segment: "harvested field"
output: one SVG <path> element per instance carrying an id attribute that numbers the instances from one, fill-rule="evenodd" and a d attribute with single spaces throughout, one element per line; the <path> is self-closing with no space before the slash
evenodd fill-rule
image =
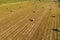
<path id="1" fill-rule="evenodd" d="M 0 5 L 0 40 L 58 40 L 56 39 L 60 40 L 60 32 L 53 31 L 53 29 L 59 28 L 58 29 L 60 28 L 60 15 L 59 17 L 60 13 L 60 9 L 57 5 L 57 4 L 53 2 L 48 2 L 50 3 L 46 2 L 48 3 L 40 2 L 35 2 L 37 3 L 33 2 L 21 2 L 19 3 L 15 4 L 17 3 L 14 4 Z"/>

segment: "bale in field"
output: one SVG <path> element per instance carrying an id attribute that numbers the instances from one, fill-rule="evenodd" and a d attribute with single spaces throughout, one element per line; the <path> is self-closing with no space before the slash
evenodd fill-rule
<path id="1" fill-rule="evenodd" d="M 52 15 L 54 16 L 50 16 L 53 17 L 55 18 L 55 15 Z"/>
<path id="2" fill-rule="evenodd" d="M 58 31 L 58 29 L 53 29 L 53 31 Z"/>
<path id="3" fill-rule="evenodd" d="M 59 14 L 58 16 L 60 16 Z"/>
<path id="4" fill-rule="evenodd" d="M 34 19 L 29 19 L 29 21 L 34 21 Z"/>
<path id="5" fill-rule="evenodd" d="M 58 29 L 53 29 L 53 31 L 55 31 L 60 32 L 60 30 Z"/>
<path id="6" fill-rule="evenodd" d="M 23 8 L 21 6 L 18 8 Z"/>
<path id="7" fill-rule="evenodd" d="M 35 11 L 32 12 L 35 13 Z"/>
<path id="8" fill-rule="evenodd" d="M 60 39 L 55 39 L 58 40 Z"/>
<path id="9" fill-rule="evenodd" d="M 5 8 L 8 9 L 10 8 Z"/>
<path id="10" fill-rule="evenodd" d="M 53 9 L 50 8 L 49 10 L 51 11 Z"/>
<path id="11" fill-rule="evenodd" d="M 38 0 L 40 1 L 42 0 Z"/>
<path id="12" fill-rule="evenodd" d="M 42 8 L 44 8 L 43 6 Z"/>
<path id="13" fill-rule="evenodd" d="M 11 9 L 10 12 L 13 12 Z"/>

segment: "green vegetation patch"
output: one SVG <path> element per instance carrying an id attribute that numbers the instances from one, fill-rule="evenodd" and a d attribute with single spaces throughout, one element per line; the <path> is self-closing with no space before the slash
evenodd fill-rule
<path id="1" fill-rule="evenodd" d="M 0 4 L 7 3 L 19 2 L 22 1 L 29 1 L 27 0 L 0 0 Z"/>

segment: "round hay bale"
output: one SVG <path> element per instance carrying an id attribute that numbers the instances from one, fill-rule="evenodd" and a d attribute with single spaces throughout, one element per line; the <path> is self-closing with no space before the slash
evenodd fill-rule
<path id="1" fill-rule="evenodd" d="M 29 21 L 34 21 L 34 19 L 29 19 Z"/>
<path id="2" fill-rule="evenodd" d="M 51 16 L 51 17 L 55 18 L 55 15 Z"/>
<path id="3" fill-rule="evenodd" d="M 35 11 L 32 12 L 35 13 Z"/>

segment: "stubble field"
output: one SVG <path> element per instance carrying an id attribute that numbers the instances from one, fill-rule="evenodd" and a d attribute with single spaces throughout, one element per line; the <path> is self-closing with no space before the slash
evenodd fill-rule
<path id="1" fill-rule="evenodd" d="M 53 29 L 58 28 L 60 28 L 60 9 L 57 5 L 56 3 L 52 2 L 46 2 L 48 3 L 40 2 L 32 2 L 28 1 L 26 2 L 21 2 L 6 4 L 1 4 L 0 7 L 0 40 L 55 40 L 59 39 L 60 40 L 60 35 L 59 37 L 60 33 L 59 32 L 53 31 Z"/>

